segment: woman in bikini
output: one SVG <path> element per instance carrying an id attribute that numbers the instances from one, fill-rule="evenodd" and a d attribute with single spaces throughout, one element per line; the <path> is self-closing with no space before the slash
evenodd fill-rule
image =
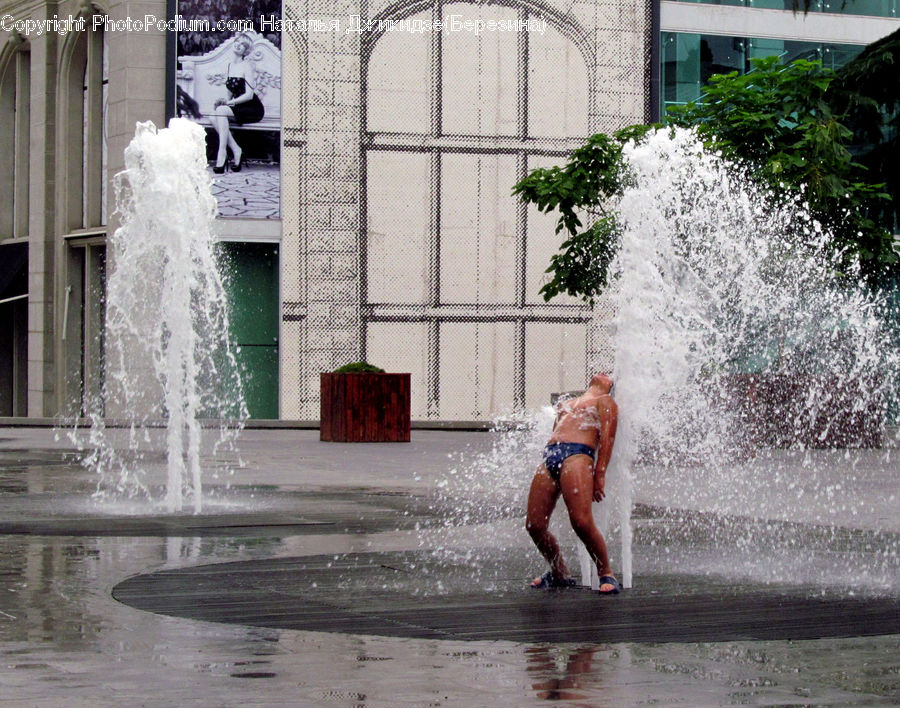
<path id="1" fill-rule="evenodd" d="M 241 171 L 243 151 L 235 139 L 231 130 L 231 122 L 241 125 L 259 122 L 264 117 L 264 108 L 254 89 L 252 82 L 252 66 L 246 59 L 252 47 L 253 38 L 248 32 L 242 32 L 236 35 L 233 43 L 234 59 L 228 65 L 225 85 L 229 95 L 228 99 L 218 99 L 212 120 L 219 137 L 219 144 L 216 164 L 212 170 L 217 174 L 223 174 L 227 165 L 227 149 L 231 149 L 233 160 L 230 165 L 232 171 L 237 172 Z"/>
<path id="2" fill-rule="evenodd" d="M 612 573 L 605 540 L 595 525 L 591 509 L 591 501 L 601 501 L 605 495 L 605 477 L 612 451 L 616 432 L 618 411 L 611 394 L 612 380 L 603 373 L 593 377 L 587 390 L 581 396 L 561 403 L 553 433 L 544 452 L 544 459 L 533 479 L 528 500 L 526 527 L 538 549 L 550 565 L 550 570 L 531 584 L 538 589 L 574 586 L 576 581 L 570 577 L 556 538 L 549 532 L 549 521 L 559 496 L 563 497 L 573 529 L 586 547 L 598 570 L 601 594 L 619 593 L 620 587 Z"/>

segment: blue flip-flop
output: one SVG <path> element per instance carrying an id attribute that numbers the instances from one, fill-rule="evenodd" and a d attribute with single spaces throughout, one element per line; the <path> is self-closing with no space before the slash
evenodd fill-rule
<path id="1" fill-rule="evenodd" d="M 613 585 L 615 589 L 609 590 L 599 590 L 600 594 L 610 595 L 615 594 L 619 594 L 621 590 L 621 587 L 618 581 L 612 576 L 601 576 L 599 579 L 599 584 L 601 587 L 606 584 Z"/>
<path id="2" fill-rule="evenodd" d="M 542 575 L 538 584 L 529 585 L 532 588 L 538 590 L 565 588 L 573 587 L 577 585 L 577 582 L 575 578 L 569 577 L 559 580 L 554 577 L 552 570 L 548 570 L 544 575 Z"/>

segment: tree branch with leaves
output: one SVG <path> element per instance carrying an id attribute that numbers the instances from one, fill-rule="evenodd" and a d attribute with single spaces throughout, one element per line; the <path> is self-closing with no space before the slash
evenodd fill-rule
<path id="1" fill-rule="evenodd" d="M 858 260 L 862 271 L 870 280 L 897 269 L 898 255 L 893 237 L 876 219 L 888 196 L 880 185 L 867 182 L 865 166 L 855 162 L 849 148 L 853 135 L 833 109 L 827 93 L 836 73 L 815 62 L 800 60 L 780 66 L 776 57 L 753 60 L 754 70 L 744 76 L 737 72 L 712 76 L 700 100 L 670 110 L 670 124 L 694 128 L 706 147 L 732 161 L 772 193 L 802 194 L 812 215 L 834 234 L 834 247 L 844 254 L 846 264 Z M 638 140 L 655 126 L 635 125 L 612 134 L 593 135 L 584 146 L 575 151 L 565 166 L 535 169 L 515 186 L 512 193 L 546 213 L 559 211 L 556 233 L 568 234 L 547 270 L 551 278 L 539 289 L 545 300 L 565 292 L 592 302 L 607 286 L 607 269 L 617 250 L 620 232 L 615 206 L 630 177 L 621 153 L 628 140 Z"/>

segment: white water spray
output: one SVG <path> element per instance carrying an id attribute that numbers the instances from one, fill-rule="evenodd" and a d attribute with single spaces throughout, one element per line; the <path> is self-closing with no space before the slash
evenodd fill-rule
<path id="1" fill-rule="evenodd" d="M 785 402 L 771 423 L 794 446 L 813 446 L 843 434 L 838 408 L 850 406 L 855 413 L 884 409 L 900 365 L 884 324 L 887 303 L 866 289 L 855 271 L 838 278 L 839 260 L 828 233 L 810 216 L 800 199 L 774 199 L 753 186 L 733 165 L 705 150 L 692 132 L 662 130 L 649 135 L 640 145 L 627 145 L 624 154 L 635 180 L 618 204 L 623 230 L 620 252 L 611 266 L 612 302 L 616 312 L 615 363 L 616 395 L 621 414 L 614 466 L 610 475 L 621 518 L 623 582 L 630 587 L 632 571 L 630 517 L 634 484 L 654 483 L 652 477 L 694 466 L 725 472 L 734 468 L 735 459 L 760 441 L 751 439 L 755 424 L 752 397 L 737 384 L 748 372 L 757 381 L 778 379 L 796 400 Z M 755 499 L 747 497 L 744 511 L 753 512 Z M 687 473 L 683 485 L 695 483 Z"/>
<path id="2" fill-rule="evenodd" d="M 716 574 L 762 582 L 845 586 L 852 572 L 854 587 L 885 588 L 895 582 L 898 550 L 891 513 L 895 488 L 882 498 L 875 494 L 890 464 L 888 451 L 813 450 L 819 447 L 856 445 L 847 421 L 879 420 L 896 398 L 900 357 L 885 323 L 898 320 L 886 299 L 869 291 L 852 271 L 838 277 L 839 259 L 825 230 L 810 216 L 800 197 L 776 198 L 759 190 L 734 166 L 705 150 L 692 132 L 660 131 L 624 151 L 633 179 L 616 208 L 624 225 L 620 249 L 612 265 L 607 296 L 616 313 L 614 344 L 619 428 L 607 479 L 607 500 L 595 507 L 607 527 L 612 561 L 625 588 L 633 585 L 634 564 L 643 571 L 667 574 Z M 528 486 L 550 432 L 552 413 L 534 411 L 498 437 L 493 450 L 451 470 L 439 486 L 437 500 L 449 533 L 422 532 L 422 546 L 433 548 L 439 561 L 480 565 L 478 582 L 493 581 L 500 589 L 513 561 L 497 566 L 497 554 L 459 545 L 467 537 L 458 527 L 491 522 L 475 544 L 501 543 L 508 549 L 519 545 L 531 569 L 539 558 L 521 524 Z M 765 386 L 784 395 L 768 418 L 759 416 Z M 557 511 L 556 529 L 569 549 L 576 541 Z M 632 545 L 636 538 L 646 556 L 634 558 Z M 633 519 L 635 502 L 641 502 L 641 518 Z"/>
<path id="3" fill-rule="evenodd" d="M 94 452 L 86 462 L 100 473 L 100 494 L 152 496 L 145 474 L 152 447 L 150 429 L 165 425 L 166 487 L 164 503 L 168 512 L 180 512 L 188 498 L 196 514 L 202 511 L 201 417 L 234 422 L 219 427 L 216 445 L 232 440 L 247 416 L 233 347 L 229 342 L 226 296 L 214 251 L 214 222 L 217 208 L 206 166 L 205 135 L 201 127 L 190 121 L 174 118 L 167 129 L 158 130 L 151 122 L 137 124 L 136 135 L 125 151 L 126 169 L 116 176 L 117 205 L 122 224 L 107 242 L 108 264 L 106 327 L 106 376 L 103 407 L 95 406 L 91 436 Z M 101 414 L 123 423 L 127 430 L 127 445 L 115 444 Z"/>

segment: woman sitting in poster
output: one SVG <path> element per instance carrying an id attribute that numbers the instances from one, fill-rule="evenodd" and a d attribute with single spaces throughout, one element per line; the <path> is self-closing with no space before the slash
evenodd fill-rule
<path id="1" fill-rule="evenodd" d="M 249 33 L 241 32 L 235 36 L 233 44 L 234 60 L 228 64 L 225 86 L 229 93 L 229 98 L 217 100 L 213 122 L 219 137 L 217 160 L 213 170 L 217 174 L 224 173 L 227 163 L 227 148 L 231 149 L 233 160 L 231 170 L 238 173 L 242 166 L 242 150 L 236 141 L 230 128 L 231 121 L 238 125 L 250 124 L 260 121 L 264 115 L 264 108 L 254 89 L 251 79 L 253 68 L 246 58 L 251 50 L 253 39 Z"/>

